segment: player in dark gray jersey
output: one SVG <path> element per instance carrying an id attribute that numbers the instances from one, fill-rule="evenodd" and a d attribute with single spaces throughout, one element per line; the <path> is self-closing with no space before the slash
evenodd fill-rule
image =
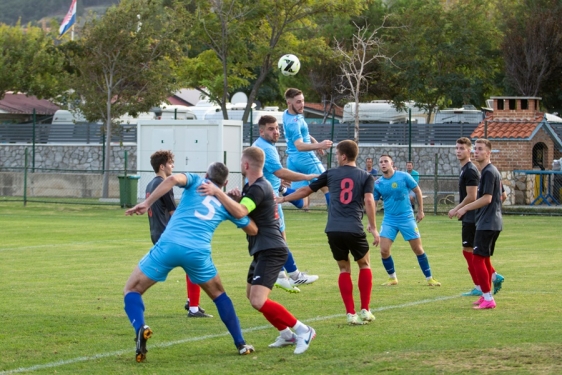
<path id="1" fill-rule="evenodd" d="M 374 186 L 374 177 L 367 172 L 358 168 L 355 161 L 358 153 L 358 146 L 354 141 L 346 140 L 338 143 L 336 150 L 336 156 L 340 167 L 323 172 L 319 178 L 308 186 L 302 187 L 294 193 L 277 199 L 282 202 L 305 197 L 317 191 L 323 187 L 327 187 L 330 192 L 330 202 L 328 206 L 328 220 L 325 230 L 333 256 L 339 266 L 340 272 L 338 283 L 340 291 L 346 310 L 348 323 L 353 325 L 367 323 L 375 319 L 369 308 L 372 285 L 372 272 L 370 266 L 369 244 L 367 240 L 362 221 L 364 207 L 367 214 L 369 224 L 367 229 L 374 237 L 373 245 L 377 246 L 381 238 L 376 228 L 375 205 L 373 196 Z M 353 297 L 353 290 L 349 253 L 352 254 L 359 267 L 359 273 L 358 284 L 361 302 L 361 313 L 356 314 Z"/>
<path id="2" fill-rule="evenodd" d="M 148 216 L 152 243 L 156 244 L 164 231 L 173 213 L 176 209 L 176 205 L 172 189 L 163 196 L 154 202 L 148 211 Z M 157 175 L 149 183 L 146 188 L 146 193 L 145 197 L 148 198 L 154 191 L 167 177 L 171 176 L 174 166 L 174 156 L 171 151 L 161 150 L 151 154 L 151 165 Z M 200 286 L 191 282 L 187 274 L 186 275 L 187 301 L 184 307 L 188 312 L 188 317 L 213 317 L 209 314 L 206 314 L 204 309 L 199 306 L 200 300 L 201 290 Z"/>
<path id="3" fill-rule="evenodd" d="M 486 139 L 478 139 L 475 144 L 474 157 L 481 169 L 481 175 L 477 195 L 477 200 L 461 208 L 457 211 L 456 215 L 459 219 L 469 211 L 476 210 L 476 228 L 473 251 L 473 265 L 478 282 L 482 290 L 482 296 L 474 304 L 474 309 L 492 309 L 497 306 L 491 292 L 491 277 L 493 272 L 489 259 L 494 253 L 496 241 L 503 227 L 501 208 L 502 200 L 502 191 L 501 176 L 497 169 L 490 163 L 491 148 L 491 142 Z"/>
<path id="4" fill-rule="evenodd" d="M 297 344 L 293 353 L 298 354 L 305 352 L 316 335 L 315 330 L 299 321 L 282 305 L 269 299 L 269 295 L 288 256 L 288 248 L 279 228 L 279 218 L 273 189 L 268 181 L 263 177 L 263 170 L 265 155 L 262 149 L 252 146 L 243 151 L 241 161 L 241 168 L 242 174 L 248 181 L 241 192 L 236 189 L 226 194 L 216 186 L 211 184 L 202 185 L 199 189 L 202 194 L 214 195 L 235 218 L 247 216 L 254 220 L 258 228 L 258 233 L 254 236 L 248 236 L 249 251 L 253 258 L 247 277 L 247 296 L 252 306 L 261 313 L 273 326 L 279 330 L 279 337 L 268 347 L 277 348 Z"/>
<path id="5" fill-rule="evenodd" d="M 449 219 L 455 217 L 458 210 L 477 199 L 477 189 L 480 178 L 477 167 L 471 162 L 470 157 L 472 146 L 471 140 L 465 137 L 461 137 L 456 142 L 456 155 L 461 165 L 459 180 L 459 204 L 448 212 Z M 462 294 L 464 296 L 481 296 L 482 292 L 473 265 L 473 245 L 476 228 L 476 211 L 472 210 L 467 212 L 460 220 L 462 220 L 462 250 L 468 266 L 468 269 L 474 284 L 474 288 L 470 291 Z M 501 289 L 504 277 L 496 272 L 489 258 L 485 260 L 490 263 L 488 268 L 492 270 L 492 280 L 495 295 Z"/>

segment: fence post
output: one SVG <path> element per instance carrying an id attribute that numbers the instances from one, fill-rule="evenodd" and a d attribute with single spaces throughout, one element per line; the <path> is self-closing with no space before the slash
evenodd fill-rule
<path id="1" fill-rule="evenodd" d="M 331 129 L 331 135 L 330 139 L 333 143 L 334 137 L 335 117 L 335 108 L 332 109 Z M 328 169 L 332 168 L 331 167 L 332 157 L 333 151 L 333 147 L 331 147 L 330 150 L 330 152 L 328 156 Z"/>
<path id="2" fill-rule="evenodd" d="M 106 173 L 105 172 L 105 149 L 106 145 L 105 138 L 105 131 L 102 135 L 102 174 Z"/>
<path id="3" fill-rule="evenodd" d="M 250 146 L 252 145 L 253 141 L 253 111 L 254 110 L 250 109 L 250 143 L 249 141 Z"/>
<path id="4" fill-rule="evenodd" d="M 36 128 L 36 110 L 37 109 L 33 108 L 33 121 L 32 144 L 32 173 L 34 173 L 35 167 L 35 148 Z"/>
<path id="5" fill-rule="evenodd" d="M 409 108 L 408 111 L 408 115 L 409 119 L 408 121 L 409 125 L 408 132 L 408 144 L 409 146 L 408 151 L 409 155 L 408 156 L 408 160 L 412 160 L 412 147 L 411 143 L 412 129 L 411 112 L 411 108 Z"/>
<path id="6" fill-rule="evenodd" d="M 126 150 L 124 150 L 124 175 L 126 179 L 127 174 L 128 158 L 128 151 Z"/>
<path id="7" fill-rule="evenodd" d="M 435 153 L 435 158 L 434 177 L 434 215 L 437 215 L 438 191 L 438 153 Z"/>
<path id="8" fill-rule="evenodd" d="M 227 151 L 223 151 L 223 163 L 226 167 L 227 163 Z M 226 185 L 223 186 L 223 191 L 226 192 Z"/>
<path id="9" fill-rule="evenodd" d="M 26 146 L 25 150 L 24 165 L 24 181 L 23 194 L 23 198 L 24 206 L 26 206 L 27 200 L 27 179 L 28 159 L 28 149 Z"/>

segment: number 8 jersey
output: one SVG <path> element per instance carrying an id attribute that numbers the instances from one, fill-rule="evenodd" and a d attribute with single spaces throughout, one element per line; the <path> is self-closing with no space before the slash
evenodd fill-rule
<path id="1" fill-rule="evenodd" d="M 330 192 L 330 202 L 328 208 L 328 219 L 325 232 L 341 232 L 356 233 L 360 234 L 364 233 L 364 228 L 362 222 L 364 207 L 364 195 L 368 193 L 372 195 L 374 186 L 374 179 L 372 175 L 354 166 L 346 166 L 348 165 L 327 170 L 320 175 L 316 181 L 312 182 L 309 186 L 314 192 L 318 191 L 322 187 L 327 186 Z"/>

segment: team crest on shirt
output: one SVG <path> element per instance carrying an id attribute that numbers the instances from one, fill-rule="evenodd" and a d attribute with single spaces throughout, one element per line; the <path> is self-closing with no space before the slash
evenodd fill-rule
<path id="1" fill-rule="evenodd" d="M 391 185 L 392 188 L 395 189 L 398 187 L 398 183 L 397 182 L 393 182 Z"/>

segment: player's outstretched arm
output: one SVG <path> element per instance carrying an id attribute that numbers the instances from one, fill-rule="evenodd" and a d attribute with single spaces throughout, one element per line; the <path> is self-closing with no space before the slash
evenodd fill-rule
<path id="1" fill-rule="evenodd" d="M 168 192 L 175 186 L 185 186 L 187 183 L 187 176 L 184 174 L 176 174 L 166 178 L 154 191 L 146 200 L 139 204 L 126 211 L 124 215 L 130 216 L 134 214 L 141 215 L 145 213 L 151 206 L 155 202 Z"/>
<path id="2" fill-rule="evenodd" d="M 281 203 L 293 201 L 307 197 L 314 192 L 313 191 L 309 186 L 305 186 L 300 188 L 293 193 L 286 196 L 277 197 L 276 199 L 276 203 L 280 204 Z"/>
<path id="3" fill-rule="evenodd" d="M 325 150 L 330 148 L 333 144 L 333 142 L 329 140 L 325 140 L 321 142 L 311 143 L 304 143 L 302 139 L 302 138 L 295 141 L 294 144 L 298 151 L 308 151 Z"/>
<path id="4" fill-rule="evenodd" d="M 378 246 L 380 242 L 380 236 L 376 226 L 376 204 L 373 197 L 373 193 L 364 194 L 365 210 L 367 215 L 368 221 L 368 226 L 367 230 L 372 234 L 374 238 L 373 243 L 374 246 Z"/>
<path id="5" fill-rule="evenodd" d="M 250 218 L 250 223 L 245 227 L 241 228 L 245 233 L 251 236 L 253 236 L 257 235 L 258 231 L 258 228 L 254 221 Z"/>
<path id="6" fill-rule="evenodd" d="M 320 175 L 316 174 L 305 174 L 291 171 L 291 170 L 284 168 L 282 168 L 274 172 L 274 175 L 279 178 L 288 181 L 301 181 L 306 180 L 308 181 L 318 177 Z"/>

